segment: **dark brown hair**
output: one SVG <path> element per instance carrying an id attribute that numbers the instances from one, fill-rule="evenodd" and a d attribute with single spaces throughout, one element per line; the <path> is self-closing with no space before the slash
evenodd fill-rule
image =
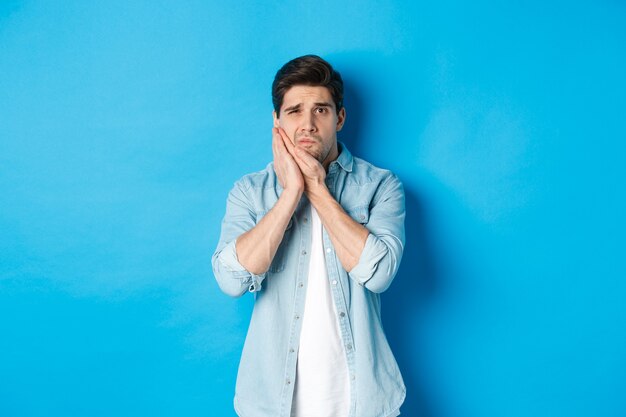
<path id="1" fill-rule="evenodd" d="M 272 98 L 274 109 L 279 117 L 280 111 L 285 93 L 292 87 L 296 85 L 319 86 L 326 87 L 331 94 L 338 114 L 343 106 L 343 82 L 340 73 L 334 70 L 328 62 L 316 55 L 306 55 L 294 59 L 288 62 L 281 68 L 277 72 L 272 85 Z"/>

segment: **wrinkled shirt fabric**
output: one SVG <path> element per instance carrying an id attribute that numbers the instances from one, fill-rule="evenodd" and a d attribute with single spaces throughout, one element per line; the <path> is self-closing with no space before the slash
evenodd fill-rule
<path id="1" fill-rule="evenodd" d="M 291 411 L 302 320 L 307 284 L 312 236 L 309 201 L 303 196 L 290 220 L 281 243 L 268 271 L 260 275 L 251 274 L 238 261 L 235 248 L 237 238 L 254 227 L 276 203 L 282 190 L 271 162 L 264 170 L 249 174 L 237 181 L 229 194 L 219 242 L 212 258 L 213 271 L 221 291 L 236 298 L 248 292 L 254 293 L 255 302 L 239 366 L 234 401 L 235 410 L 240 417 L 289 417 Z M 405 197 L 402 184 L 396 175 L 352 155 L 343 143 L 338 143 L 340 154 L 329 166 L 325 182 L 329 191 L 351 217 L 370 231 L 357 265 L 348 273 L 341 265 L 327 232 L 323 230 L 323 247 L 330 286 L 338 317 L 343 348 L 347 359 L 350 384 L 350 404 L 348 417 L 396 417 L 406 394 L 402 377 L 382 328 L 380 294 L 389 287 L 398 269 L 404 248 Z"/>

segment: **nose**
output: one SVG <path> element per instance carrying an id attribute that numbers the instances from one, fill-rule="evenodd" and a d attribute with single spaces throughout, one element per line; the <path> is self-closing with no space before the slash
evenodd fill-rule
<path id="1" fill-rule="evenodd" d="M 301 128 L 300 127 L 301 132 L 306 133 L 311 133 L 316 131 L 316 129 L 313 115 L 306 113 L 302 119 Z"/>

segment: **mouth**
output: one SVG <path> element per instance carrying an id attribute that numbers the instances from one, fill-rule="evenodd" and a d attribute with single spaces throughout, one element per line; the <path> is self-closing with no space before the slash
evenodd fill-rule
<path id="1" fill-rule="evenodd" d="M 305 146 L 310 146 L 315 144 L 316 142 L 313 138 L 307 137 L 301 137 L 303 138 L 298 138 L 297 141 L 298 145 Z"/>

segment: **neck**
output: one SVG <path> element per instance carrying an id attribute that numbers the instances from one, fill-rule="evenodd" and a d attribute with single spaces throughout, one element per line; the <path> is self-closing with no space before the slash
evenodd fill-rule
<path id="1" fill-rule="evenodd" d="M 321 163 L 327 173 L 328 169 L 331 162 L 335 161 L 338 157 L 339 154 L 336 140 L 334 145 L 331 149 L 326 158 Z"/>

